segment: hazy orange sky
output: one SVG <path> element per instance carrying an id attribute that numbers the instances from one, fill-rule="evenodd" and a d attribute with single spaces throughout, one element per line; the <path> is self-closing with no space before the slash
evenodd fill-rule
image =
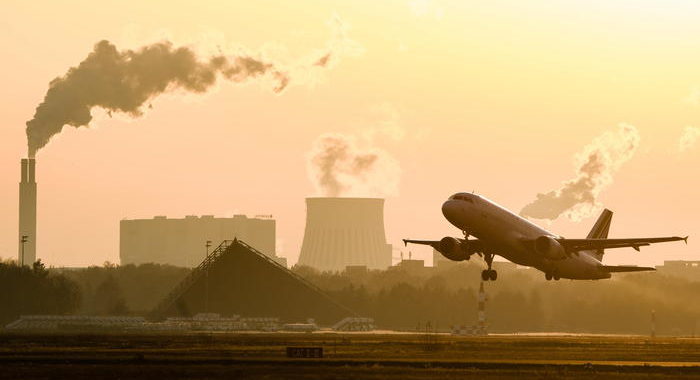
<path id="1" fill-rule="evenodd" d="M 303 235 L 306 197 L 316 195 L 306 169 L 306 157 L 316 138 L 325 132 L 356 136 L 358 143 L 383 150 L 401 165 L 398 194 L 386 198 L 386 225 L 389 241 L 399 247 L 401 237 L 432 238 L 460 234 L 441 216 L 440 205 L 451 193 L 473 190 L 517 212 L 539 193 L 554 190 L 575 175 L 574 156 L 598 136 L 624 123 L 637 127 L 641 139 L 636 153 L 614 173 L 613 182 L 601 191 L 599 203 L 615 211 L 610 237 L 634 237 L 652 235 L 692 235 L 688 245 L 673 243 L 643 249 L 639 254 L 631 249 L 609 250 L 604 261 L 613 264 L 657 264 L 666 259 L 699 259 L 700 201 L 700 141 L 678 149 L 684 128 L 700 124 L 700 5 L 690 1 L 589 1 L 583 2 L 517 1 L 321 1 L 284 2 L 176 1 L 119 1 L 3 2 L 0 38 L 3 53 L 0 146 L 0 258 L 16 258 L 19 162 L 26 154 L 25 124 L 43 98 L 51 80 L 83 60 L 97 42 L 105 38 L 124 50 L 167 39 L 205 52 L 242 47 L 293 67 L 327 47 L 335 35 L 329 21 L 339 17 L 356 46 L 330 68 L 296 76 L 298 81 L 276 96 L 263 80 L 241 85 L 222 82 L 206 95 L 174 93 L 156 98 L 143 117 L 132 120 L 120 114 L 111 119 L 97 109 L 90 128 L 67 128 L 37 155 L 39 258 L 53 266 L 80 266 L 118 261 L 119 219 L 193 215 L 273 214 L 277 221 L 279 253 L 295 263 Z M 539 223 L 567 237 L 584 237 L 595 218 L 574 222 L 562 217 L 551 223 Z M 428 258 L 431 251 L 415 248 L 414 256 Z"/>

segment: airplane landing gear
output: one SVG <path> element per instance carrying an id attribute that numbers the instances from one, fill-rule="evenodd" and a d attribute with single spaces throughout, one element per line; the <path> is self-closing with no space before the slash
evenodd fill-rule
<path id="1" fill-rule="evenodd" d="M 482 271 L 481 276 L 483 281 L 489 281 L 489 280 L 493 281 L 497 280 L 497 271 L 492 269 L 492 265 L 494 257 L 494 254 L 484 253 L 484 258 L 488 266 L 488 269 Z"/>
<path id="2" fill-rule="evenodd" d="M 545 272 L 545 279 L 548 281 L 553 280 L 557 281 L 560 280 L 560 276 L 557 271 L 552 271 L 554 272 Z"/>
<path id="3" fill-rule="evenodd" d="M 490 281 L 488 280 L 495 281 L 497 278 L 497 271 L 489 269 L 482 271 L 481 276 L 483 281 Z"/>

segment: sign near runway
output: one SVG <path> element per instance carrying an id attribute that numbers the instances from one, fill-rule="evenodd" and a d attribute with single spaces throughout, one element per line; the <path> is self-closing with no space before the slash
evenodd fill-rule
<path id="1" fill-rule="evenodd" d="M 292 358 L 323 358 L 323 347 L 286 347 L 287 357 Z"/>

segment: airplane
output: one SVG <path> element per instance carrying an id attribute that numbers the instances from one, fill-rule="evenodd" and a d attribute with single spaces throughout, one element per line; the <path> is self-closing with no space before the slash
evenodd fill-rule
<path id="1" fill-rule="evenodd" d="M 640 247 L 655 243 L 677 241 L 687 241 L 688 237 L 669 237 L 609 239 L 608 234 L 613 213 L 607 209 L 603 210 L 593 227 L 585 239 L 568 239 L 548 231 L 482 196 L 471 193 L 458 193 L 451 196 L 442 204 L 442 213 L 449 222 L 463 232 L 464 238 L 445 237 L 438 241 L 402 239 L 405 245 L 412 244 L 427 245 L 432 247 L 448 259 L 455 261 L 468 260 L 474 254 L 483 257 L 488 267 L 480 273 L 483 281 L 497 280 L 497 271 L 492 269 L 493 258 L 497 255 L 519 265 L 533 267 L 543 272 L 546 280 L 558 280 L 562 278 L 576 280 L 594 280 L 611 278 L 611 273 L 649 271 L 656 270 L 650 267 L 603 265 L 602 260 L 605 249 L 630 247 L 640 252 Z"/>

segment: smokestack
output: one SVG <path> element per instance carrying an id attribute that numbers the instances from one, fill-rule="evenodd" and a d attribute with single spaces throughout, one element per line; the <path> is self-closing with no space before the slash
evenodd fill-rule
<path id="1" fill-rule="evenodd" d="M 21 265 L 30 265 L 36 261 L 36 213 L 37 185 L 35 179 L 35 158 L 21 159 L 21 181 L 19 184 L 19 238 L 18 263 Z"/>
<path id="2" fill-rule="evenodd" d="M 386 243 L 383 215 L 384 200 L 379 198 L 342 198 L 333 197 L 329 198 L 306 198 L 307 214 L 304 238 L 298 264 L 315 268 L 322 271 L 343 271 L 348 265 L 361 265 L 371 269 L 387 269 L 391 264 L 391 245 Z"/>

